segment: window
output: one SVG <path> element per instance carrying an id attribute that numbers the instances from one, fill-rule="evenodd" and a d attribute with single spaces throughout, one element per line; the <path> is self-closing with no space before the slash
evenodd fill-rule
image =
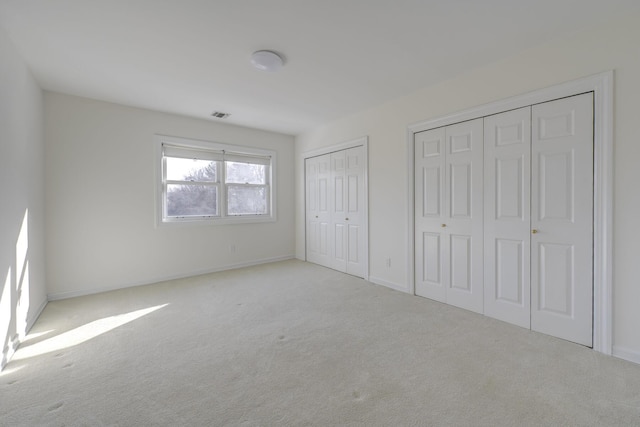
<path id="1" fill-rule="evenodd" d="M 272 204 L 274 189 L 272 178 L 275 161 L 275 152 L 267 150 L 189 140 L 171 137 L 158 137 L 160 187 L 158 193 L 160 197 L 159 207 L 161 223 L 200 222 L 223 223 L 246 222 L 261 222 L 275 219 Z"/>

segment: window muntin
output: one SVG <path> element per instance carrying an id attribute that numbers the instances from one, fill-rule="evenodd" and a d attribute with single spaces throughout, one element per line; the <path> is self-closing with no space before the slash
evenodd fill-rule
<path id="1" fill-rule="evenodd" d="M 180 222 L 207 221 L 224 223 L 241 221 L 272 220 L 272 185 L 271 178 L 274 153 L 261 150 L 217 144 L 211 144 L 210 149 L 206 144 L 193 141 L 198 146 L 176 144 L 165 139 L 161 143 L 161 173 L 162 179 L 161 202 L 161 223 Z M 242 148 L 244 152 L 236 152 L 233 148 Z M 181 138 L 180 142 L 190 142 Z"/>

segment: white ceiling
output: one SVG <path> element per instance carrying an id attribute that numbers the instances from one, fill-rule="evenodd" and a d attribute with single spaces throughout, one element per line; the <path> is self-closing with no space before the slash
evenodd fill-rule
<path id="1" fill-rule="evenodd" d="M 224 122 L 293 134 L 297 134 L 327 122 L 373 106 L 513 54 L 566 33 L 601 24 L 619 16 L 640 11 L 639 0 L 190 0 L 0 0 L 0 22 L 44 89 L 140 107 L 208 119 L 213 110 L 232 113 Z M 251 52 L 262 49 L 276 50 L 286 57 L 286 66 L 278 73 L 261 72 L 251 67 L 249 60 Z"/>

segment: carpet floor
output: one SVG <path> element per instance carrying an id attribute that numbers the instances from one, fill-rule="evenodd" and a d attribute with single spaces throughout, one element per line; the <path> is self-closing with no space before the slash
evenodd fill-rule
<path id="1" fill-rule="evenodd" d="M 312 264 L 292 260 L 49 303 L 24 342 L 0 376 L 0 426 L 529 426 L 640 426 L 640 366 L 594 352 L 587 348 L 439 303 L 395 291 Z"/>

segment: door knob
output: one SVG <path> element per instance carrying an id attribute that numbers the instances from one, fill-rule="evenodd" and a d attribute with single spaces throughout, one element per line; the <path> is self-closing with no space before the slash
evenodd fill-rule
<path id="1" fill-rule="evenodd" d="M 318 218 L 318 215 L 316 215 L 315 218 Z"/>
<path id="2" fill-rule="evenodd" d="M 345 218 L 346 221 L 350 220 L 348 219 L 350 218 Z"/>
<path id="3" fill-rule="evenodd" d="M 538 232 L 538 230 L 537 229 L 533 229 L 532 232 L 532 234 L 537 234 Z"/>
<path id="4" fill-rule="evenodd" d="M 447 226 L 446 224 L 441 224 L 441 228 L 442 226 L 443 228 Z"/>

